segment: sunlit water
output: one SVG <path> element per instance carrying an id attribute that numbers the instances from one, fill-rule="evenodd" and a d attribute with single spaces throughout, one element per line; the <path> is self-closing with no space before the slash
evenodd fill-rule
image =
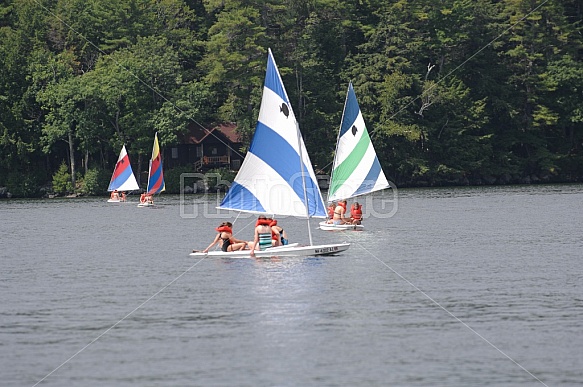
<path id="1" fill-rule="evenodd" d="M 107 204 L 105 198 L 0 201 L 0 377 L 2 386 L 50 386 L 466 386 L 574 386 L 583 384 L 583 185 L 398 190 L 398 212 L 388 219 L 381 210 L 366 219 L 364 232 L 326 232 L 316 229 L 317 221 L 311 220 L 314 243 L 352 241 L 349 251 L 334 257 L 194 260 L 187 253 L 207 246 L 214 237 L 214 227 L 223 220 L 203 215 L 214 207 L 216 198 L 188 196 L 182 206 L 178 196 L 161 195 L 155 208 L 136 208 L 137 201 L 119 205 Z M 308 242 L 307 222 L 289 217 L 280 221 L 293 241 Z M 253 218 L 242 216 L 234 224 L 237 237 L 251 240 Z M 388 191 L 365 203 L 369 212 L 393 197 Z"/>

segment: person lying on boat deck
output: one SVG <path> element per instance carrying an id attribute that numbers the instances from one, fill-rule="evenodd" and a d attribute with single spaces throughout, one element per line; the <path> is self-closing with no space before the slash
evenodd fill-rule
<path id="1" fill-rule="evenodd" d="M 274 245 L 272 241 L 272 229 L 270 225 L 272 220 L 263 215 L 260 215 L 257 220 L 255 229 L 254 234 L 254 239 L 250 246 L 251 252 L 250 256 L 254 257 L 255 255 L 254 250 L 260 250 L 262 251 Z"/>
<path id="2" fill-rule="evenodd" d="M 277 220 L 273 219 L 270 225 L 272 230 L 272 240 L 277 241 L 277 242 L 276 246 L 280 246 L 287 245 L 288 241 L 287 234 L 281 226 L 278 226 L 278 224 Z"/>
<path id="3" fill-rule="evenodd" d="M 339 225 L 347 223 L 352 223 L 352 219 L 348 218 L 345 217 L 346 211 L 346 204 L 347 204 L 346 200 L 340 200 L 334 211 L 334 213 L 332 219 L 327 222 L 335 225 Z"/>
<path id="4" fill-rule="evenodd" d="M 362 205 L 355 201 L 352 205 L 350 211 L 351 218 L 353 226 L 354 225 L 360 225 L 362 221 Z"/>
<path id="5" fill-rule="evenodd" d="M 215 229 L 219 232 L 213 241 L 202 253 L 207 253 L 211 247 L 212 247 L 220 241 L 222 241 L 221 249 L 224 252 L 240 250 L 244 250 L 247 246 L 247 242 L 240 240 L 236 239 L 232 234 L 232 223 L 228 222 L 224 222 Z"/>
<path id="6" fill-rule="evenodd" d="M 117 190 L 113 190 L 110 196 L 110 198 L 113 200 L 119 200 L 119 194 Z"/>

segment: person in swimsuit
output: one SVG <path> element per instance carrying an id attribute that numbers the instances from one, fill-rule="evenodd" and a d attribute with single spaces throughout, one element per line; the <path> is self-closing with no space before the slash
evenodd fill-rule
<path id="1" fill-rule="evenodd" d="M 273 246 L 272 237 L 272 230 L 270 225 L 272 220 L 263 215 L 260 215 L 257 221 L 254 235 L 254 239 L 250 246 L 251 252 L 250 256 L 255 257 L 255 250 L 260 250 L 262 251 L 268 248 Z"/>
<path id="2" fill-rule="evenodd" d="M 276 246 L 278 246 L 287 245 L 288 243 L 287 233 L 283 230 L 283 228 L 277 225 L 277 220 L 273 219 L 271 223 L 272 235 L 272 240 L 276 241 Z"/>
<path id="3" fill-rule="evenodd" d="M 240 250 L 244 250 L 247 246 L 247 242 L 234 238 L 232 234 L 232 223 L 228 222 L 224 222 L 215 230 L 219 232 L 218 233 L 214 240 L 203 252 L 206 253 L 215 245 L 220 241 L 222 242 L 221 247 L 222 251 L 224 252 Z"/>
<path id="4" fill-rule="evenodd" d="M 339 225 L 347 223 L 352 223 L 352 219 L 346 218 L 346 216 L 345 218 L 347 201 L 345 200 L 340 200 L 334 211 L 332 219 L 327 222 L 335 225 Z"/>

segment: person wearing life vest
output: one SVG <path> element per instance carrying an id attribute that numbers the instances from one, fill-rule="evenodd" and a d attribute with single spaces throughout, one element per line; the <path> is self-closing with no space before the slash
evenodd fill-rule
<path id="1" fill-rule="evenodd" d="M 117 190 L 113 190 L 115 191 L 112 191 L 110 198 L 113 200 L 119 200 L 119 194 Z"/>
<path id="2" fill-rule="evenodd" d="M 351 207 L 350 212 L 351 217 L 352 221 L 352 224 L 357 225 L 361 224 L 362 220 L 362 207 L 358 202 L 354 202 Z"/>
<path id="3" fill-rule="evenodd" d="M 140 196 L 140 203 L 143 204 L 146 202 L 146 194 L 144 193 L 143 192 Z"/>
<path id="4" fill-rule="evenodd" d="M 274 245 L 272 238 L 272 230 L 270 224 L 273 222 L 264 215 L 260 215 L 257 220 L 255 229 L 254 234 L 254 240 L 250 244 L 251 253 L 249 254 L 253 257 L 255 257 L 255 250 L 259 250 L 262 251 Z"/>
<path id="5" fill-rule="evenodd" d="M 270 225 L 272 230 L 272 240 L 276 241 L 276 246 L 278 246 L 287 245 L 288 243 L 287 235 L 283 228 L 279 226 L 277 220 L 273 219 Z"/>
<path id="6" fill-rule="evenodd" d="M 334 211 L 336 207 L 336 204 L 333 202 L 331 202 L 327 209 L 328 209 L 328 218 L 331 219 L 332 219 L 334 215 Z"/>
<path id="7" fill-rule="evenodd" d="M 339 225 L 347 223 L 351 223 L 353 221 L 349 218 L 346 218 L 346 204 L 347 204 L 346 200 L 341 200 L 336 207 L 332 218 L 329 222 L 335 225 Z"/>
<path id="8" fill-rule="evenodd" d="M 211 247 L 212 247 L 220 241 L 222 242 L 221 246 L 221 250 L 224 252 L 240 250 L 244 250 L 247 246 L 247 242 L 234 238 L 232 228 L 232 223 L 228 222 L 223 222 L 215 229 L 218 233 L 213 241 L 206 249 L 201 252 L 207 253 Z"/>

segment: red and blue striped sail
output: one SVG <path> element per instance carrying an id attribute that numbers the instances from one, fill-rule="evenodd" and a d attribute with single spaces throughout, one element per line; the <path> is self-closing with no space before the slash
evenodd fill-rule
<path id="1" fill-rule="evenodd" d="M 107 191 L 130 191 L 139 189 L 135 176 L 134 176 L 126 149 L 124 144 L 119 155 L 111 180 Z"/>
<path id="2" fill-rule="evenodd" d="M 245 212 L 262 213 L 303 217 L 326 217 L 326 209 L 317 182 L 314 171 L 302 138 L 295 116 L 271 51 L 269 50 L 267 67 L 262 99 L 258 120 L 252 143 L 239 171 L 221 204 L 218 208 Z"/>
<path id="3" fill-rule="evenodd" d="M 158 140 L 156 132 L 155 136 L 152 154 L 149 167 L 149 176 L 147 190 L 147 194 L 154 194 L 159 193 L 165 190 L 165 184 L 163 174 L 163 168 Z"/>

